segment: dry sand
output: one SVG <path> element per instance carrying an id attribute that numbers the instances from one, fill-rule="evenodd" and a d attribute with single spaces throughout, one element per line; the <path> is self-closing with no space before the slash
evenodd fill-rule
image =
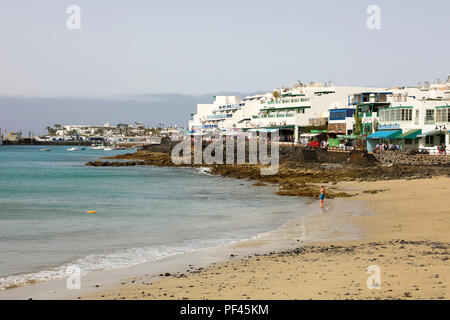
<path id="1" fill-rule="evenodd" d="M 158 279 L 148 278 L 124 280 L 123 284 L 115 289 L 83 297 L 85 299 L 450 299 L 450 177 L 432 179 L 379 181 L 375 182 L 342 182 L 337 187 L 347 192 L 359 195 L 346 200 L 351 204 L 363 201 L 375 214 L 341 217 L 337 228 L 344 223 L 359 226 L 363 232 L 363 240 L 331 241 L 312 243 L 284 252 L 272 253 L 242 257 L 232 257 L 229 261 L 198 270 L 192 269 L 184 274 L 169 275 Z M 380 289 L 368 289 L 367 280 L 370 275 L 366 272 L 369 265 L 380 269 Z M 310 217 L 310 225 L 332 219 L 325 214 Z"/>

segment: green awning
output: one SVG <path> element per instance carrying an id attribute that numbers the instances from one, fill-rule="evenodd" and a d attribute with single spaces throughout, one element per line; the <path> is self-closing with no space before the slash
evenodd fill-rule
<path id="1" fill-rule="evenodd" d="M 337 138 L 340 139 L 346 139 L 350 140 L 363 139 L 363 137 L 356 135 L 337 135 Z"/>
<path id="2" fill-rule="evenodd" d="M 413 139 L 418 138 L 416 137 L 422 133 L 422 130 L 420 129 L 412 129 L 414 130 L 410 130 L 401 135 L 396 138 L 399 139 Z"/>
<path id="3" fill-rule="evenodd" d="M 328 130 L 311 130 L 311 133 L 328 133 Z"/>

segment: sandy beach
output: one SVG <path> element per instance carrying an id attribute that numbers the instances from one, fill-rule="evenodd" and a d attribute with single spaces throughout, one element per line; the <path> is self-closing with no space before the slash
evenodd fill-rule
<path id="1" fill-rule="evenodd" d="M 334 187 L 356 196 L 349 198 L 329 201 L 338 201 L 365 211 L 358 215 L 338 215 L 325 212 L 307 218 L 306 233 L 314 232 L 319 228 L 334 228 L 333 232 L 339 239 L 339 230 L 346 225 L 352 225 L 360 230 L 359 239 L 341 241 L 331 240 L 303 244 L 298 240 L 294 248 L 285 251 L 229 257 L 229 261 L 197 269 L 192 266 L 187 266 L 188 271 L 159 277 L 126 279 L 122 284 L 111 290 L 103 290 L 81 297 L 85 299 L 450 299 L 449 281 L 450 277 L 450 193 L 448 176 L 430 179 L 396 180 L 369 182 L 343 182 Z M 373 286 L 369 288 L 367 268 L 379 271 L 379 287 Z M 306 232 L 298 229 L 293 228 L 293 232 Z M 357 207 L 361 202 L 365 206 Z M 334 211 L 339 213 L 339 206 Z"/>

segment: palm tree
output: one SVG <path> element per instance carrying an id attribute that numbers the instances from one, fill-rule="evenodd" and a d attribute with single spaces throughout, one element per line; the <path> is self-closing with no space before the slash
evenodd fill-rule
<path id="1" fill-rule="evenodd" d="M 362 133 L 361 129 L 362 127 L 362 118 L 359 116 L 358 107 L 357 105 L 354 116 L 355 120 L 355 127 L 354 134 L 357 135 L 361 135 Z"/>
<path id="2" fill-rule="evenodd" d="M 274 91 L 273 93 L 273 97 L 277 99 L 278 98 L 280 97 L 280 93 L 278 91 Z"/>
<path id="3" fill-rule="evenodd" d="M 46 128 L 48 132 L 48 133 L 50 136 L 55 134 L 55 129 L 49 126 L 46 127 Z"/>
<path id="4" fill-rule="evenodd" d="M 64 128 L 60 125 L 62 124 L 54 124 L 54 126 L 57 130 L 62 129 L 63 131 L 63 141 L 64 139 Z"/>

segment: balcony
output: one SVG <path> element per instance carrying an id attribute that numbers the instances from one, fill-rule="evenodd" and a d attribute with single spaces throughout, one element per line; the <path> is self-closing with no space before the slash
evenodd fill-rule
<path id="1" fill-rule="evenodd" d="M 268 105 L 279 104 L 296 103 L 305 102 L 309 102 L 310 100 L 310 98 L 298 98 L 296 99 L 285 99 L 270 101 L 267 102 Z"/>
<path id="2" fill-rule="evenodd" d="M 255 126 L 256 127 L 263 127 L 290 126 L 294 126 L 295 124 L 295 119 L 296 119 L 294 114 L 291 114 L 287 115 L 278 116 L 274 115 L 263 115 L 253 116 L 251 123 L 251 125 Z"/>
<path id="3" fill-rule="evenodd" d="M 267 114 L 265 115 L 258 115 L 252 116 L 253 119 L 257 119 L 272 118 L 286 118 L 295 117 L 295 114 Z"/>
<path id="4" fill-rule="evenodd" d="M 212 119 L 213 120 L 217 120 L 230 118 L 234 115 L 232 114 L 221 114 L 217 115 L 208 115 L 206 118 L 210 120 Z"/>
<path id="5" fill-rule="evenodd" d="M 297 98 L 295 99 L 283 99 L 271 101 L 269 101 L 265 104 L 264 108 L 285 108 L 294 107 L 305 106 L 306 108 L 306 104 L 310 102 L 310 98 Z"/>
<path id="6" fill-rule="evenodd" d="M 246 105 L 244 104 L 246 103 L 238 103 L 240 104 L 235 104 L 223 105 L 218 107 L 218 110 L 233 110 L 238 109 Z"/>

